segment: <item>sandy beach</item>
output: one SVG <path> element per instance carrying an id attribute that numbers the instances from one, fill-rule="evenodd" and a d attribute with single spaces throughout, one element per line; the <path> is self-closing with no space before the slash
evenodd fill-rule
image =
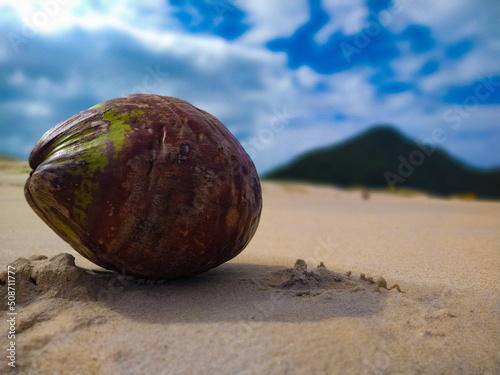
<path id="1" fill-rule="evenodd" d="M 258 231 L 249 245 L 239 256 L 218 268 L 192 278 L 156 283 L 104 271 L 86 260 L 52 232 L 34 213 L 23 198 L 23 186 L 28 174 L 16 172 L 16 168 L 2 168 L 0 178 L 0 286 L 1 297 L 0 343 L 3 353 L 0 365 L 0 373 L 27 374 L 456 374 L 500 374 L 500 202 L 447 200 L 417 194 L 408 196 L 373 191 L 366 201 L 359 190 L 342 190 L 331 187 L 266 182 L 262 183 L 264 206 Z M 7 264 L 15 267 L 16 312 L 15 329 L 15 367 L 8 366 L 9 330 L 7 296 Z"/>

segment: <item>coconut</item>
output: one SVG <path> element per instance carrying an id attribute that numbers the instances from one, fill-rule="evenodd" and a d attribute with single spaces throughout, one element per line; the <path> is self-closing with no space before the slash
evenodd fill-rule
<path id="1" fill-rule="evenodd" d="M 29 204 L 45 223 L 80 254 L 101 267 L 136 276 L 155 278 L 172 278 L 197 274 L 215 267 L 233 258 L 245 248 L 257 230 L 262 208 L 262 198 L 259 178 L 253 162 L 237 140 L 217 118 L 185 101 L 172 97 L 136 94 L 106 101 L 81 112 L 60 123 L 45 133 L 35 146 L 28 160 L 32 171 L 25 185 L 25 195 Z"/>

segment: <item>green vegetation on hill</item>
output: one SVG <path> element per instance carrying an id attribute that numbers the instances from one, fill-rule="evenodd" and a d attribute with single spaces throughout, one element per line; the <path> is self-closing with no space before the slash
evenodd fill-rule
<path id="1" fill-rule="evenodd" d="M 0 161 L 18 161 L 18 159 L 14 157 L 8 155 L 2 154 L 0 154 Z"/>
<path id="2" fill-rule="evenodd" d="M 482 171 L 469 168 L 455 160 L 431 143 L 419 144 L 406 138 L 391 127 L 379 126 L 343 143 L 325 148 L 312 151 L 299 157 L 295 161 L 264 176 L 265 179 L 297 181 L 314 183 L 331 184 L 344 187 L 363 186 L 368 188 L 415 189 L 441 196 L 474 195 L 479 198 L 496 199 L 500 198 L 500 169 L 491 171 Z"/>

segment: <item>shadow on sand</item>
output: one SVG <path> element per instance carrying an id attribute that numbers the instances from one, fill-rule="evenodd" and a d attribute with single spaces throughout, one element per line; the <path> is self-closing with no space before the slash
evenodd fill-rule
<path id="1" fill-rule="evenodd" d="M 155 282 L 111 272 L 86 270 L 76 266 L 72 254 L 60 254 L 49 259 L 43 256 L 34 256 L 27 259 L 21 258 L 12 263 L 16 268 L 17 297 L 20 304 L 29 304 L 53 298 L 96 303 L 132 320 L 151 323 L 230 322 L 238 321 L 257 322 L 275 321 L 284 322 L 302 322 L 323 320 L 335 317 L 357 317 L 374 315 L 383 309 L 386 294 L 396 292 L 382 289 L 369 281 L 334 272 L 321 265 L 316 268 L 308 269 L 306 263 L 298 260 L 293 268 L 239 263 L 227 263 L 203 274 L 188 278 Z M 6 271 L 0 272 L 0 289 L 6 288 Z"/>

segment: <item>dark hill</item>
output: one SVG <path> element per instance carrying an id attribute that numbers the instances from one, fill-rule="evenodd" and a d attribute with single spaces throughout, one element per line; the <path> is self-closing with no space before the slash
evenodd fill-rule
<path id="1" fill-rule="evenodd" d="M 341 144 L 313 151 L 299 157 L 289 165 L 279 168 L 265 176 L 266 179 L 297 181 L 337 185 L 342 187 L 361 186 L 372 188 L 388 188 L 392 189 L 405 188 L 415 189 L 442 196 L 473 194 L 479 198 L 494 199 L 500 198 L 500 170 L 488 171 L 481 171 L 466 167 L 441 150 L 429 144 L 422 146 L 408 139 L 389 126 L 379 126 Z"/>

